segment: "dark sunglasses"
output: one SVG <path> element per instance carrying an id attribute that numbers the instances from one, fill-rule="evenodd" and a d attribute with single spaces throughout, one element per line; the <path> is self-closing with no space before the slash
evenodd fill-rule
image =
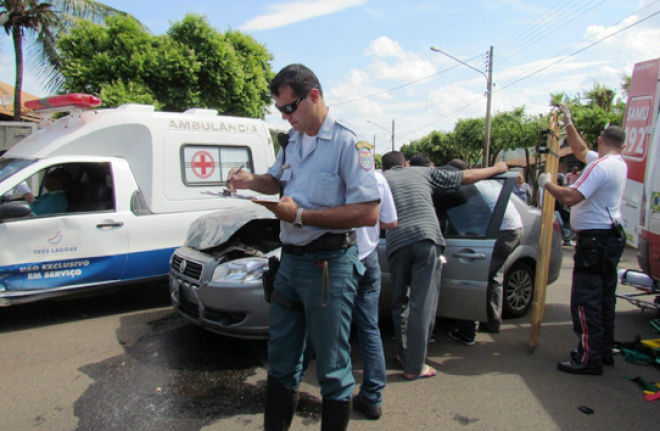
<path id="1" fill-rule="evenodd" d="M 282 105 L 284 106 L 275 105 L 278 110 L 282 113 L 287 114 L 291 114 L 296 111 L 298 106 L 300 102 L 306 98 L 308 94 L 311 89 L 310 89 L 303 95 L 290 104 Z"/>

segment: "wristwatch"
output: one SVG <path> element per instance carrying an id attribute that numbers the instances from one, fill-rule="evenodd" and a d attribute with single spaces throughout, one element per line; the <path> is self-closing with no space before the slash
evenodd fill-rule
<path id="1" fill-rule="evenodd" d="M 303 227 L 302 216 L 304 209 L 300 207 L 299 207 L 297 211 L 296 217 L 293 224 L 294 224 L 294 226 L 298 228 L 302 228 Z"/>

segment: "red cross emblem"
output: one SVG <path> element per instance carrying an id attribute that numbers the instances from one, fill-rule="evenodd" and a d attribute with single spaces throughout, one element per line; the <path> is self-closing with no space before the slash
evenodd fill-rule
<path id="1" fill-rule="evenodd" d="M 198 177 L 202 179 L 206 179 L 210 177 L 215 170 L 215 163 L 213 158 L 209 152 L 205 151 L 197 151 L 193 156 L 191 162 L 191 167 L 194 174 Z"/>

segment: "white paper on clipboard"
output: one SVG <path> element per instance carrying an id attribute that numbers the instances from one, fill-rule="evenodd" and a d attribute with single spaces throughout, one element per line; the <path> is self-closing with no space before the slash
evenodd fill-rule
<path id="1" fill-rule="evenodd" d="M 241 199 L 259 202 L 264 202 L 268 203 L 279 202 L 280 198 L 278 196 L 264 195 L 253 195 L 239 194 L 237 193 L 233 194 L 229 194 L 227 189 L 216 191 L 208 189 L 200 193 L 221 197 Z"/>

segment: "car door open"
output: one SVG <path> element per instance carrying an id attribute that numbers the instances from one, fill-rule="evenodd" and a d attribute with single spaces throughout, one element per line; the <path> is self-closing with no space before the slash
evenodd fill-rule
<path id="1" fill-rule="evenodd" d="M 443 265 L 441 286 L 437 314 L 444 317 L 481 321 L 486 321 L 486 291 L 489 269 L 494 245 L 508 199 L 512 187 L 503 187 L 507 179 L 490 179 L 474 184 L 461 186 L 458 191 L 447 193 L 445 200 L 448 204 L 438 215 L 447 244 L 443 255 L 448 263 Z"/>

